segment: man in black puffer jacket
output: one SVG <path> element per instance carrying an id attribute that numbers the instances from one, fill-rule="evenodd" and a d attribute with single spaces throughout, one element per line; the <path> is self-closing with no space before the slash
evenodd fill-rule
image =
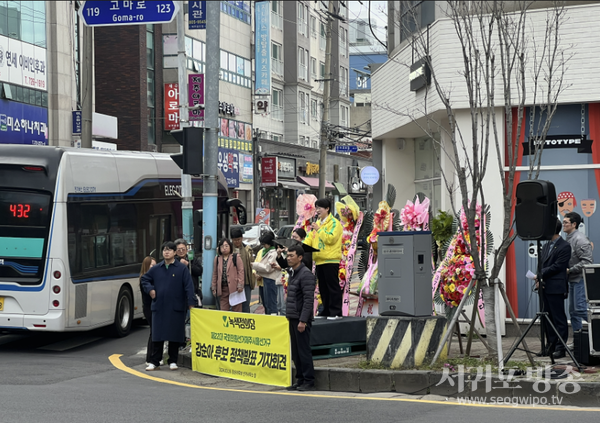
<path id="1" fill-rule="evenodd" d="M 305 251 L 300 245 L 294 245 L 288 248 L 287 257 L 288 271 L 290 275 L 288 283 L 288 292 L 286 306 L 286 316 L 289 322 L 289 328 L 291 340 L 292 359 L 296 368 L 296 383 L 288 388 L 288 390 L 309 391 L 315 390 L 314 380 L 315 380 L 312 354 L 310 346 L 310 336 L 313 314 L 315 278 L 311 271 L 301 262 Z"/>

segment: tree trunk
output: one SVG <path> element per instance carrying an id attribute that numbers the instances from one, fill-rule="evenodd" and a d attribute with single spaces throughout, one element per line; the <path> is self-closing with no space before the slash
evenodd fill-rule
<path id="1" fill-rule="evenodd" d="M 495 340 L 497 330 L 495 318 L 495 293 L 493 285 L 488 285 L 484 283 L 482 286 L 483 296 L 485 307 L 485 321 L 486 337 L 489 341 L 488 346 L 489 357 L 493 359 L 497 359 L 498 353 Z"/>

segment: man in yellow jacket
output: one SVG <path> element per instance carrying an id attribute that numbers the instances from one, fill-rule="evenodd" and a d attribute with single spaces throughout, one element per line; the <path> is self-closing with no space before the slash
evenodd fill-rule
<path id="1" fill-rule="evenodd" d="M 339 282 L 339 266 L 342 256 L 342 251 L 341 246 L 343 229 L 341 224 L 331 213 L 331 203 L 328 199 L 324 198 L 316 201 L 316 211 L 319 221 L 312 224 L 312 229 L 304 242 L 319 251 L 313 253 L 313 259 L 316 265 L 316 274 L 318 281 L 318 285 L 323 305 L 323 310 L 320 316 L 342 316 L 342 305 L 343 297 Z"/>

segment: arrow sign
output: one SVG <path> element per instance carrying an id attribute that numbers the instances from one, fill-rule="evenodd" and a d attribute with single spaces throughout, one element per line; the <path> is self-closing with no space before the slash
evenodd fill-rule
<path id="1" fill-rule="evenodd" d="M 78 13 L 86 26 L 108 26 L 154 24 L 171 22 L 179 10 L 179 2 L 173 1 L 84 1 Z"/>
<path id="2" fill-rule="evenodd" d="M 339 145 L 335 147 L 335 151 L 337 152 L 350 153 L 354 153 L 358 151 L 358 147 L 354 145 Z"/>

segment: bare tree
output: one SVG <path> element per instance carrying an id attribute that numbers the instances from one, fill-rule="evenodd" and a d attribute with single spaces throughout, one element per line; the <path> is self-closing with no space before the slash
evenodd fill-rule
<path id="1" fill-rule="evenodd" d="M 446 17 L 451 21 L 461 52 L 460 80 L 465 84 L 467 107 L 454 105 L 458 102 L 452 93 L 458 81 L 449 82 L 441 76 L 443 69 L 438 69 L 429 47 L 429 27 L 417 29 L 412 35 L 410 47 L 415 57 L 424 59 L 431 73 L 431 82 L 420 106 L 412 110 L 397 110 L 382 104 L 375 105 L 411 119 L 433 140 L 435 132 L 444 132 L 449 143 L 438 142 L 438 160 L 445 154 L 453 172 L 445 171 L 440 160 L 444 183 L 448 191 L 453 212 L 464 209 L 468 226 L 468 253 L 474 258 L 476 294 L 482 288 L 485 307 L 486 334 L 493 340 L 496 336 L 495 284 L 500 283 L 498 278 L 509 247 L 516 237 L 511 214 L 520 135 L 524 123 L 524 110 L 528 107 L 530 111 L 529 158 L 529 179 L 538 178 L 542 151 L 552 119 L 557 109 L 559 96 L 567 87 L 563 80 L 569 56 L 561 44 L 560 29 L 566 18 L 566 10 L 562 2 L 534 13 L 545 13 L 545 30 L 540 33 L 539 23 L 534 29 L 531 18 L 531 1 L 512 2 L 496 1 L 449 1 L 444 3 Z M 478 245 L 475 226 L 477 204 L 484 210 L 488 209 L 483 183 L 488 171 L 488 158 L 493 148 L 497 157 L 497 174 L 502 184 L 504 210 L 501 235 L 491 255 L 491 267 L 486 266 L 484 245 Z M 395 19 L 400 30 L 409 22 L 418 27 L 418 16 L 414 7 Z M 445 119 L 437 119 L 427 109 L 436 100 L 445 112 Z M 471 114 L 467 125 L 457 118 L 457 111 L 467 109 Z M 491 341 L 488 347 L 490 356 L 497 357 L 498 351 Z M 503 118 L 506 129 L 505 134 L 498 126 L 498 120 Z M 480 240 L 486 240 L 485 227 L 481 224 Z"/>

